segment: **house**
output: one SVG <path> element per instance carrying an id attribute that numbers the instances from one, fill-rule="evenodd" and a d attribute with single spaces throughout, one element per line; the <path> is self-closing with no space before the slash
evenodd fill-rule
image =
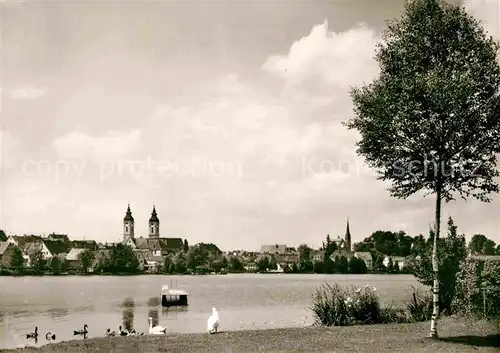
<path id="1" fill-rule="evenodd" d="M 153 256 L 164 256 L 170 253 L 174 252 L 178 252 L 182 250 L 184 244 L 182 238 L 155 238 L 151 237 L 147 238 L 140 237 L 138 238 L 126 237 L 120 242 L 124 245 L 129 246 L 133 249 L 149 249 L 153 254 Z"/>
<path id="2" fill-rule="evenodd" d="M 385 256 L 383 262 L 382 262 L 385 267 L 388 267 L 389 265 L 390 260 L 392 260 L 393 265 L 398 267 L 399 270 L 402 270 L 406 265 L 406 259 L 405 257 L 395 256 Z"/>
<path id="3" fill-rule="evenodd" d="M 16 247 L 17 246 L 12 243 L 8 242 L 0 242 L 0 266 L 3 267 L 11 267 L 13 254 Z"/>
<path id="4" fill-rule="evenodd" d="M 244 269 L 248 272 L 256 272 L 258 268 L 256 262 L 252 260 L 253 261 L 249 261 L 245 264 L 244 265 Z"/>
<path id="5" fill-rule="evenodd" d="M 27 246 L 30 244 L 39 242 L 43 239 L 41 236 L 31 235 L 19 236 L 13 235 L 9 235 L 11 236 L 8 236 L 7 242 L 9 242 L 20 247 L 21 249 L 25 251 Z"/>
<path id="6" fill-rule="evenodd" d="M 47 239 L 50 240 L 61 240 L 61 241 L 69 243 L 70 241 L 70 240 L 67 234 L 60 234 L 52 233 L 48 235 Z"/>
<path id="7" fill-rule="evenodd" d="M 72 248 L 69 252 L 65 257 L 65 259 L 67 262 L 68 269 L 71 269 L 78 270 L 82 268 L 82 262 L 80 261 L 80 257 L 82 253 L 83 253 L 88 250 L 84 248 Z"/>
<path id="8" fill-rule="evenodd" d="M 343 249 L 338 250 L 334 251 L 330 257 L 331 260 L 334 261 L 338 258 L 344 257 L 348 260 L 350 260 L 354 255 L 354 253 Z"/>
<path id="9" fill-rule="evenodd" d="M 50 240 L 41 238 L 39 241 L 35 242 L 28 243 L 24 250 L 27 255 L 31 255 L 37 251 L 41 251 L 43 255 L 46 260 L 50 258 L 55 255 L 64 254 L 68 254 L 70 250 L 70 244 L 60 240 Z"/>
<path id="10" fill-rule="evenodd" d="M 8 238 L 4 231 L 2 230 L 0 230 L 0 242 L 6 242 Z"/>
<path id="11" fill-rule="evenodd" d="M 354 252 L 354 257 L 360 259 L 364 261 L 368 270 L 372 270 L 373 268 L 373 258 L 370 252 Z"/>
<path id="12" fill-rule="evenodd" d="M 273 245 L 262 245 L 260 251 L 260 253 L 265 254 L 285 254 L 287 250 L 287 246 L 282 244 L 275 244 Z"/>
<path id="13" fill-rule="evenodd" d="M 93 240 L 73 240 L 75 241 L 71 241 L 71 248 L 82 249 L 87 249 L 93 251 L 97 251 L 98 249 L 98 244 Z"/>
<path id="14" fill-rule="evenodd" d="M 313 250 L 310 255 L 311 257 L 311 261 L 314 262 L 322 262 L 324 261 L 324 257 L 325 251 L 323 250 Z"/>

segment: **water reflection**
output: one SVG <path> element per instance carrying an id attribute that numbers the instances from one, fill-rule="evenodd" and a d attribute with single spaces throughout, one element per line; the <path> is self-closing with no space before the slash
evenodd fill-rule
<path id="1" fill-rule="evenodd" d="M 135 303 L 133 299 L 134 298 L 126 298 L 123 303 L 122 305 L 123 309 L 122 314 L 122 325 L 124 329 L 125 330 L 130 331 L 133 329 L 134 325 L 134 317 Z"/>
<path id="2" fill-rule="evenodd" d="M 52 308 L 48 310 L 48 312 L 51 316 L 53 318 L 58 318 L 63 317 L 68 315 L 68 310 L 65 308 Z"/>
<path id="3" fill-rule="evenodd" d="M 159 306 L 161 301 L 159 297 L 152 297 L 148 299 L 148 304 L 147 302 L 148 307 L 155 307 Z"/>

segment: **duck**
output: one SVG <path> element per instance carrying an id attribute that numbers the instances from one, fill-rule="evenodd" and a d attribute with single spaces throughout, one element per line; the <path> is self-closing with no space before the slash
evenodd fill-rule
<path id="1" fill-rule="evenodd" d="M 133 329 L 132 329 L 128 332 L 128 336 L 135 336 L 136 335 L 136 331 Z"/>
<path id="2" fill-rule="evenodd" d="M 87 330 L 88 326 L 86 323 L 83 327 L 83 329 L 78 330 L 74 330 L 74 335 L 85 335 L 89 332 Z"/>
<path id="3" fill-rule="evenodd" d="M 36 326 L 34 332 L 30 333 L 29 332 L 26 336 L 26 339 L 33 338 L 35 338 L 35 340 L 38 336 L 38 329 Z"/>
<path id="4" fill-rule="evenodd" d="M 219 316 L 216 308 L 214 306 L 212 309 L 212 315 L 208 318 L 207 323 L 207 330 L 210 334 L 215 333 L 217 333 L 217 331 L 219 324 Z"/>
<path id="5" fill-rule="evenodd" d="M 129 334 L 130 333 L 126 330 L 122 330 L 122 326 L 120 324 L 119 328 L 119 332 L 118 330 L 120 336 L 128 336 Z"/>
<path id="6" fill-rule="evenodd" d="M 152 318 L 150 317 L 148 318 L 149 322 L 149 334 L 166 334 L 167 328 L 168 327 L 158 326 L 160 325 L 153 327 L 152 324 Z"/>
<path id="7" fill-rule="evenodd" d="M 106 335 L 109 336 L 115 336 L 116 334 L 116 332 L 115 331 L 111 331 L 111 330 L 109 327 L 106 332 Z"/>
<path id="8" fill-rule="evenodd" d="M 51 332 L 47 332 L 45 338 L 46 336 L 46 340 L 51 341 L 49 340 L 54 340 L 56 339 L 56 335 Z"/>

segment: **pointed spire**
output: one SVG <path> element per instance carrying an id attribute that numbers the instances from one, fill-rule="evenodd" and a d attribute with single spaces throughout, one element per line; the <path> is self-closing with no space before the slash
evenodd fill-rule
<path id="1" fill-rule="evenodd" d="M 150 223 L 153 222 L 159 223 L 159 218 L 158 220 L 157 213 L 155 207 L 155 205 L 153 205 L 153 208 L 151 216 L 149 221 Z"/>
<path id="2" fill-rule="evenodd" d="M 129 202 L 126 213 L 124 220 L 125 221 L 135 222 L 134 221 L 134 217 L 133 219 L 132 213 L 130 208 L 130 204 Z"/>

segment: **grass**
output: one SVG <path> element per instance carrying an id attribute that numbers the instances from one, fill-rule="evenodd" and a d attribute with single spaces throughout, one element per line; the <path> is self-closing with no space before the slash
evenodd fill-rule
<path id="1" fill-rule="evenodd" d="M 51 344 L 38 348 L 27 348 L 1 352 L 23 352 L 27 353 L 62 352 L 72 353 L 83 352 L 106 353 L 111 352 L 124 353 L 195 352 L 332 352 L 339 353 L 410 352 L 427 353 L 444 352 L 451 353 L 472 352 L 497 352 L 500 346 L 499 323 L 484 321 L 467 321 L 452 316 L 439 321 L 438 328 L 441 339 L 432 339 L 426 338 L 429 331 L 429 323 L 367 325 L 342 327 L 319 327 L 297 328 L 250 331 L 231 331 L 210 335 L 205 333 L 193 334 L 171 334 L 164 336 L 107 337 Z"/>

